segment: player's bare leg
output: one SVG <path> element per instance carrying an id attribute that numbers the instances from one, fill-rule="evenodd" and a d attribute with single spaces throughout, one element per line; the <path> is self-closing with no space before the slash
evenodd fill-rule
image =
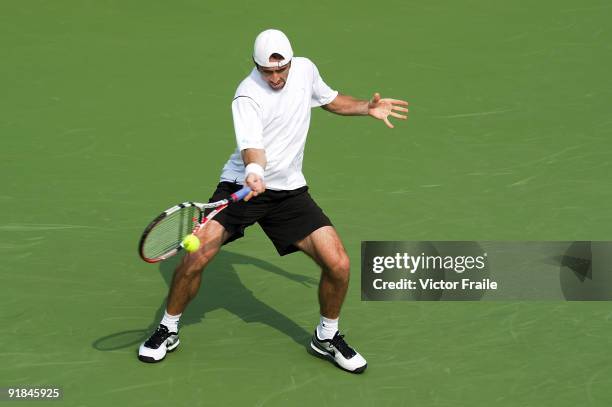
<path id="1" fill-rule="evenodd" d="M 320 312 L 322 316 L 332 319 L 337 319 L 339 315 L 348 288 L 350 273 L 350 262 L 343 245 L 335 229 L 329 225 L 318 229 L 295 245 L 309 256 L 321 267 L 322 271 L 319 286 L 319 296 Z"/>
<path id="2" fill-rule="evenodd" d="M 160 324 L 151 337 L 140 346 L 138 356 L 141 361 L 149 363 L 159 362 L 165 358 L 167 352 L 171 352 L 177 348 L 180 342 L 178 335 L 178 322 L 181 315 L 191 300 L 196 296 L 200 286 L 202 271 L 218 252 L 222 244 L 229 237 L 223 226 L 214 220 L 210 220 L 201 230 L 196 233 L 201 243 L 198 251 L 186 254 L 175 270 L 169 292 L 166 311 Z"/>
<path id="3" fill-rule="evenodd" d="M 189 302 L 196 296 L 200 286 L 202 271 L 216 255 L 223 243 L 228 238 L 228 234 L 223 226 L 213 219 L 205 224 L 205 225 L 196 235 L 201 241 L 200 247 L 196 252 L 188 253 L 183 257 L 181 262 L 175 270 L 169 292 L 167 303 L 167 312 L 172 315 L 179 315 L 185 310 Z"/>
<path id="4" fill-rule="evenodd" d="M 350 261 L 342 243 L 335 229 L 329 225 L 318 229 L 302 240 L 296 243 L 297 247 L 313 259 L 322 269 L 318 292 L 321 317 L 320 323 L 315 331 L 310 345 L 312 349 L 320 355 L 330 358 L 342 369 L 355 373 L 361 373 L 368 367 L 365 359 L 345 342 L 338 330 L 338 321 L 340 312 L 348 287 L 350 275 Z"/>

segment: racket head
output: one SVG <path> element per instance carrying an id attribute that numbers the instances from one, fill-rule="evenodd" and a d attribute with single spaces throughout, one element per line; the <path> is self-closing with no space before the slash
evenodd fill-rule
<path id="1" fill-rule="evenodd" d="M 184 202 L 163 212 L 152 221 L 145 229 L 141 237 L 139 244 L 139 253 L 141 258 L 148 263 L 156 263 L 172 256 L 179 252 L 182 248 L 181 243 L 185 236 L 193 232 L 195 226 L 202 222 L 203 214 L 201 208 L 193 202 Z"/>

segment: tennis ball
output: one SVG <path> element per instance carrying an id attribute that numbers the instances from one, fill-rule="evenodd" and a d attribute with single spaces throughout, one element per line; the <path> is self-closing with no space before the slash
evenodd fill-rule
<path id="1" fill-rule="evenodd" d="M 193 234 L 189 234 L 183 239 L 182 244 L 184 248 L 187 252 L 194 252 L 198 250 L 200 246 L 200 241 L 198 237 Z"/>

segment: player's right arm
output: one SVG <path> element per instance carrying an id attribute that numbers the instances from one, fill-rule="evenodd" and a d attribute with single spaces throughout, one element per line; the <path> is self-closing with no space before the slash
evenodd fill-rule
<path id="1" fill-rule="evenodd" d="M 260 106 L 252 98 L 245 96 L 237 96 L 232 103 L 232 111 L 237 144 L 241 154 L 245 167 L 245 174 L 244 181 L 245 185 L 251 188 L 253 192 L 244 199 L 247 200 L 265 191 L 265 184 L 264 173 L 267 162 L 263 140 L 263 131 L 262 116 Z"/>
<path id="2" fill-rule="evenodd" d="M 241 155 L 245 166 L 245 185 L 251 188 L 252 192 L 245 200 L 264 192 L 265 190 L 264 170 L 267 163 L 266 157 L 264 149 L 247 148 L 241 151 Z"/>

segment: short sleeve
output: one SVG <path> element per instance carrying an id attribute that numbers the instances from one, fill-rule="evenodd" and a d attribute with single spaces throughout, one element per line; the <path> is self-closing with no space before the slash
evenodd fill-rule
<path id="1" fill-rule="evenodd" d="M 263 130 L 261 110 L 259 106 L 251 97 L 239 96 L 232 101 L 232 112 L 236 139 L 238 147 L 240 151 L 249 148 L 264 149 L 263 138 Z"/>
<path id="2" fill-rule="evenodd" d="M 333 90 L 323 81 L 315 64 L 312 62 L 313 74 L 313 85 L 311 101 L 311 108 L 329 104 L 335 99 L 339 92 Z"/>

